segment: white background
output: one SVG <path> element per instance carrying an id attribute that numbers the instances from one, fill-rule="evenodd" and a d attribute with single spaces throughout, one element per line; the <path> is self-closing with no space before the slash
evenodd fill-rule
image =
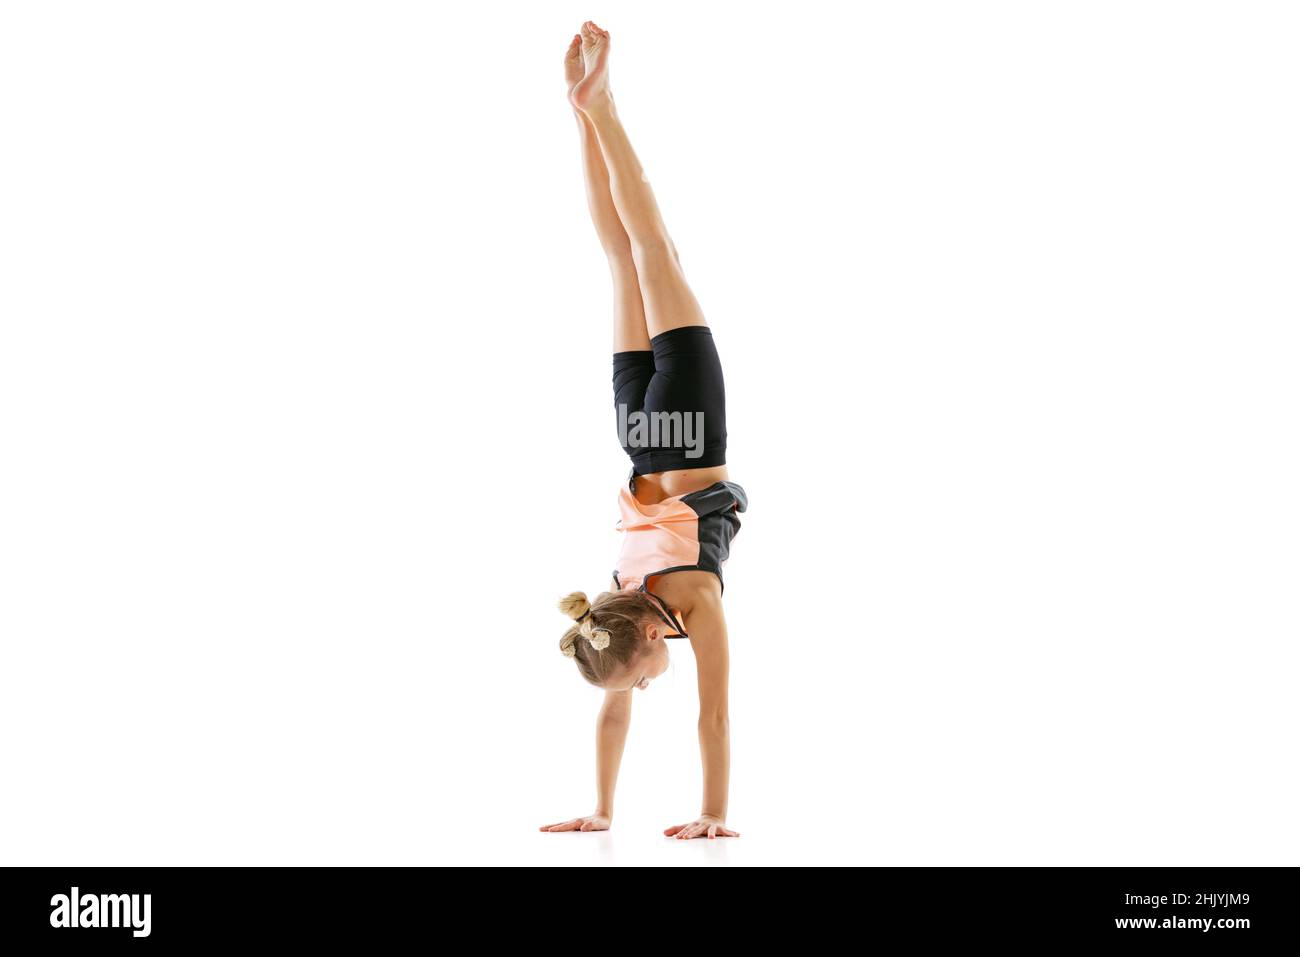
<path id="1" fill-rule="evenodd" d="M 1300 864 L 1296 756 L 1300 458 L 1296 445 L 1299 216 L 1296 8 L 1283 3 L 657 3 L 7 3 L 0 22 L 0 864 Z M 727 570 L 732 669 L 731 841 L 669 842 L 660 832 L 700 810 L 693 656 L 681 642 L 671 670 L 638 697 L 610 833 L 541 835 L 537 827 L 594 809 L 593 724 L 600 697 L 558 651 L 560 593 L 603 588 L 617 549 L 616 492 L 626 473 L 610 406 L 608 273 L 585 210 L 575 123 L 565 100 L 560 57 L 586 17 L 613 32 L 613 84 L 628 128 L 721 350 L 728 375 L 731 474 L 752 500 Z"/>

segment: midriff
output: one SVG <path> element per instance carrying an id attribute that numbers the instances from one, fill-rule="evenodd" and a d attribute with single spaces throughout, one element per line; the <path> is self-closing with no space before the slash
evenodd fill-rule
<path id="1" fill-rule="evenodd" d="M 723 465 L 709 468 L 673 470 L 636 476 L 634 498 L 643 505 L 654 505 L 674 497 L 688 494 L 708 487 L 720 481 L 728 480 L 727 466 Z"/>

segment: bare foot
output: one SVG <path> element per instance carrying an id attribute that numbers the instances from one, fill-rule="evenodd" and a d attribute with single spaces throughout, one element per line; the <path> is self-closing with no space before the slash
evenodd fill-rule
<path id="1" fill-rule="evenodd" d="M 574 87 L 585 77 L 585 68 L 581 50 L 582 39 L 579 34 L 575 34 L 569 46 L 564 59 L 564 68 L 567 93 L 571 100 Z"/>
<path id="2" fill-rule="evenodd" d="M 569 98 L 575 108 L 585 111 L 609 96 L 608 61 L 610 46 L 610 34 L 600 28 L 591 21 L 587 21 L 582 24 L 579 36 L 584 74 L 570 90 Z"/>

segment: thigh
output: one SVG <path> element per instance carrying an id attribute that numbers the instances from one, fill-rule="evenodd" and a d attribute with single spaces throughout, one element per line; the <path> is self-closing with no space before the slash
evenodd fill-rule
<path id="1" fill-rule="evenodd" d="M 612 380 L 615 406 L 625 408 L 628 413 L 642 411 L 645 405 L 646 395 L 656 372 L 653 352 L 648 349 L 615 352 L 613 356 L 613 373 Z"/>
<path id="2" fill-rule="evenodd" d="M 674 329 L 689 326 L 707 326 L 706 321 L 701 308 L 685 278 L 681 265 L 669 240 L 662 245 L 636 249 L 633 253 L 644 307 L 647 330 L 651 338 Z"/>
<path id="3" fill-rule="evenodd" d="M 725 388 L 721 363 L 710 329 L 706 326 L 695 325 L 676 328 L 655 336 L 651 340 L 655 370 L 644 395 L 644 409 L 647 415 L 679 415 L 691 427 L 690 438 L 691 455 L 687 455 L 683 448 L 664 449 L 654 455 L 655 471 L 665 469 L 710 467 L 725 464 L 726 432 Z"/>
<path id="4" fill-rule="evenodd" d="M 712 411 L 720 415 L 725 409 L 725 385 L 722 367 L 711 330 L 706 326 L 685 326 L 654 336 L 651 341 L 655 371 L 646 392 L 646 409 L 656 411 Z"/>
<path id="5" fill-rule="evenodd" d="M 610 257 L 613 286 L 613 347 L 615 352 L 634 351 L 648 351 L 650 347 L 644 307 L 638 279 L 631 256 L 629 252 L 625 257 Z"/>

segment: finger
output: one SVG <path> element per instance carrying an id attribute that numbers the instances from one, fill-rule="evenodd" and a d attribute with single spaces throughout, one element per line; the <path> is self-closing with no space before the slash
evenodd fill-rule
<path id="1" fill-rule="evenodd" d="M 740 836 L 739 833 L 720 826 L 719 828 L 719 832 L 722 836 L 735 837 Z"/>
<path id="2" fill-rule="evenodd" d="M 575 829 L 579 824 L 581 822 L 574 820 L 552 826 L 549 830 L 553 832 L 567 831 Z"/>
<path id="3" fill-rule="evenodd" d="M 707 835 L 709 839 L 715 839 L 717 835 L 718 825 L 710 825 Z"/>
<path id="4" fill-rule="evenodd" d="M 687 825 L 678 825 L 667 828 L 663 833 L 667 836 L 673 836 L 683 829 Z"/>

